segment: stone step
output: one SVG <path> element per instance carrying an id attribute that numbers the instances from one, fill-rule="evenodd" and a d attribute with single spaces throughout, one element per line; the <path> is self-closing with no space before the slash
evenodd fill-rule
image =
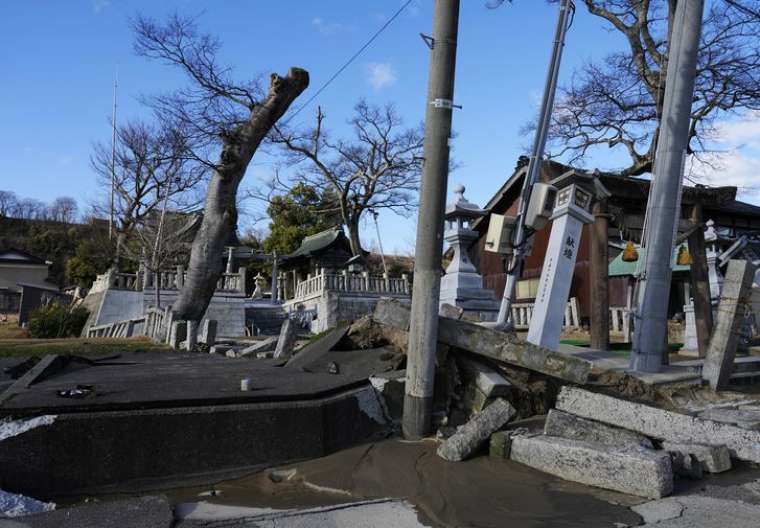
<path id="1" fill-rule="evenodd" d="M 736 358 L 734 362 L 734 374 L 746 372 L 760 372 L 760 356 L 746 356 Z M 704 361 L 703 359 L 694 359 L 696 360 L 680 361 L 673 364 L 680 367 L 685 367 L 701 375 Z"/>

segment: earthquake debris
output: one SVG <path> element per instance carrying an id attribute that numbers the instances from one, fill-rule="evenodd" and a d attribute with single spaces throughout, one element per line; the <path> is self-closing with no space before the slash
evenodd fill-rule
<path id="1" fill-rule="evenodd" d="M 643 448 L 619 448 L 564 438 L 542 435 L 534 436 L 516 436 L 511 440 L 510 459 L 564 479 L 598 487 L 649 498 L 659 498 L 669 495 L 673 489 L 673 475 L 670 457 L 667 452 L 650 450 Z"/>
<path id="2" fill-rule="evenodd" d="M 747 308 L 757 267 L 747 260 L 730 260 L 724 277 L 717 317 L 706 355 L 702 373 L 704 378 L 714 390 L 724 390 L 728 384 L 733 368 L 736 350 L 740 337 L 744 313 Z"/>
<path id="3" fill-rule="evenodd" d="M 218 322 L 212 319 L 207 319 L 203 321 L 203 322 L 199 339 L 200 342 L 210 347 L 214 345 L 216 341 Z"/>
<path id="4" fill-rule="evenodd" d="M 731 425 L 662 409 L 573 387 L 565 386 L 559 393 L 556 406 L 560 410 L 586 418 L 638 432 L 652 438 L 678 443 L 693 443 L 711 445 L 725 445 L 733 457 L 743 460 L 760 463 L 760 432 L 748 430 Z"/>
<path id="5" fill-rule="evenodd" d="M 285 320 L 282 326 L 273 357 L 279 359 L 287 359 L 292 355 L 294 346 L 297 340 L 298 326 L 297 322 L 290 318 Z"/>
<path id="6" fill-rule="evenodd" d="M 609 426 L 599 422 L 582 418 L 553 408 L 548 413 L 544 429 L 544 434 L 551 436 L 561 437 L 605 445 L 611 447 L 640 447 L 653 449 L 653 444 L 646 436 L 622 428 Z"/>
<path id="7" fill-rule="evenodd" d="M 729 452 L 726 446 L 720 445 L 681 444 L 667 441 L 662 443 L 662 447 L 665 451 L 679 453 L 686 457 L 693 457 L 701 464 L 703 471 L 711 473 L 719 473 L 730 470 L 732 466 Z"/>
<path id="8" fill-rule="evenodd" d="M 264 339 L 258 342 L 244 348 L 237 354 L 241 357 L 245 357 L 250 356 L 257 357 L 258 354 L 262 352 L 274 352 L 279 338 L 273 336 Z"/>
<path id="9" fill-rule="evenodd" d="M 516 415 L 515 409 L 504 399 L 498 398 L 484 410 L 476 415 L 467 423 L 459 428 L 456 433 L 443 442 L 437 451 L 438 455 L 448 461 L 461 461 L 470 456 L 490 438 L 491 434 L 503 427 Z"/>

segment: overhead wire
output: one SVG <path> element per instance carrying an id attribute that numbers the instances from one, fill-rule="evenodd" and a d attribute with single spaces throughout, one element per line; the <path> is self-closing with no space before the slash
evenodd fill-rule
<path id="1" fill-rule="evenodd" d="M 316 99 L 326 88 L 352 64 L 354 60 L 360 56 L 391 24 L 394 20 L 398 18 L 401 14 L 414 0 L 407 0 L 359 49 L 326 81 L 320 87 L 306 102 L 295 110 L 287 119 L 285 123 L 287 124 Z"/>

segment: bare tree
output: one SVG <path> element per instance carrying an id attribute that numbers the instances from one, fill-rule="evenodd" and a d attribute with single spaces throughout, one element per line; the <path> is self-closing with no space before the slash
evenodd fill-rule
<path id="1" fill-rule="evenodd" d="M 219 65 L 216 58 L 220 43 L 216 38 L 198 33 L 193 20 L 174 16 L 164 25 L 140 16 L 134 23 L 135 50 L 140 55 L 179 67 L 189 78 L 190 86 L 169 95 L 152 98 L 149 102 L 163 120 L 182 130 L 195 147 L 196 157 L 208 164 L 213 173 L 207 190 L 202 224 L 193 242 L 186 281 L 173 308 L 179 319 L 199 322 L 207 308 L 223 270 L 222 256 L 225 243 L 236 228 L 238 215 L 236 205 L 237 192 L 249 164 L 260 143 L 293 102 L 308 87 L 309 77 L 307 71 L 292 67 L 284 78 L 272 73 L 268 92 L 264 95 L 254 82 L 238 83 L 231 79 L 229 68 Z M 221 147 L 217 161 L 210 161 L 209 156 Z"/>
<path id="2" fill-rule="evenodd" d="M 167 197 L 176 209 L 187 209 L 197 206 L 199 202 L 192 192 L 204 177 L 204 167 L 195 163 L 189 152 L 186 139 L 179 130 L 166 126 L 157 127 L 141 122 L 131 122 L 118 127 L 116 137 L 115 160 L 112 173 L 112 149 L 110 143 L 96 143 L 90 164 L 97 174 L 101 188 L 110 190 L 113 177 L 115 195 L 114 206 L 114 216 L 117 235 L 116 252 L 116 263 L 123 253 L 126 241 L 136 226 L 156 210 Z M 108 217 L 110 204 L 103 204 L 98 207 L 100 216 Z"/>
<path id="3" fill-rule="evenodd" d="M 0 190 L 0 217 L 14 217 L 17 213 L 18 201 L 18 197 L 14 192 L 10 191 L 6 191 Z"/>
<path id="4" fill-rule="evenodd" d="M 315 127 L 297 132 L 278 125 L 272 141 L 285 146 L 288 164 L 298 169 L 294 179 L 318 190 L 320 194 L 334 196 L 336 203 L 332 212 L 339 212 L 348 230 L 352 253 L 358 256 L 362 251 L 359 230 L 363 213 L 368 210 L 378 211 L 384 209 L 406 216 L 416 207 L 422 161 L 421 154 L 423 139 L 422 125 L 415 128 L 402 128 L 404 123 L 391 104 L 381 108 L 360 101 L 355 107 L 355 116 L 349 121 L 355 136 L 350 140 L 333 140 L 324 128 L 325 114 L 318 108 Z"/>
<path id="5" fill-rule="evenodd" d="M 588 63 L 576 71 L 571 82 L 561 90 L 555 109 L 550 137 L 551 157 L 560 158 L 569 163 L 580 163 L 594 147 L 622 147 L 630 157 L 630 164 L 621 170 L 621 175 L 639 175 L 652 170 L 665 90 L 666 71 L 668 62 L 668 42 L 677 0 L 583 0 L 589 13 L 602 19 L 624 38 L 628 49 L 624 52 L 610 54 L 601 61 Z M 689 135 L 689 153 L 700 159 L 701 154 L 710 150 L 710 140 L 715 137 L 714 123 L 731 113 L 760 108 L 760 6 L 758 0 L 717 0 L 709 3 L 704 21 Z"/>
<path id="6" fill-rule="evenodd" d="M 78 213 L 78 205 L 75 199 L 70 197 L 58 197 L 52 202 L 48 208 L 48 214 L 51 220 L 64 223 L 73 223 L 76 221 Z"/>
<path id="7" fill-rule="evenodd" d="M 48 217 L 48 209 L 47 204 L 39 200 L 28 198 L 22 198 L 16 203 L 15 212 L 13 216 L 17 218 L 29 220 L 46 220 Z"/>

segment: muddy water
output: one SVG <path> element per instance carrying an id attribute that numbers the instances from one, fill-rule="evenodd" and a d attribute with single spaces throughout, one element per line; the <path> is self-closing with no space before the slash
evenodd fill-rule
<path id="1" fill-rule="evenodd" d="M 173 502 L 205 500 L 221 504 L 277 508 L 297 508 L 384 497 L 405 498 L 416 506 L 422 522 L 431 526 L 492 528 L 553 527 L 613 527 L 617 522 L 635 526 L 641 519 L 626 507 L 642 501 L 624 495 L 598 490 L 560 480 L 506 460 L 481 456 L 465 462 L 451 463 L 436 457 L 436 442 L 409 443 L 399 440 L 389 440 L 342 451 L 327 457 L 288 466 L 297 470 L 294 477 L 274 483 L 267 470 L 242 479 L 223 482 L 213 486 L 219 495 L 199 497 L 200 488 L 173 491 L 168 494 Z"/>

